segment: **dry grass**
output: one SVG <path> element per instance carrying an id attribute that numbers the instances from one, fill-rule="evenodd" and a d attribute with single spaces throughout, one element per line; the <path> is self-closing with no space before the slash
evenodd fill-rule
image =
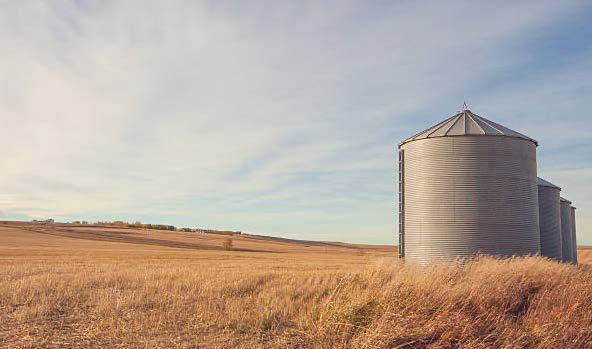
<path id="1" fill-rule="evenodd" d="M 538 258 L 503 260 L 484 259 L 462 266 L 453 264 L 425 267 L 401 264 L 393 257 L 394 251 L 383 247 L 335 245 L 309 245 L 233 236 L 234 247 L 270 252 L 245 252 L 170 246 L 167 241 L 195 242 L 196 246 L 213 237 L 156 232 L 151 238 L 164 241 L 161 246 L 132 239 L 118 242 L 32 232 L 30 226 L 0 226 L 0 345 L 11 348 L 42 347 L 244 348 L 298 348 L 503 347 L 583 348 L 592 346 L 592 270 L 587 266 L 562 265 Z M 220 247 L 225 236 L 210 244 Z M 142 231 L 118 232 L 135 236 Z M 96 228 L 108 235 L 114 232 Z"/>

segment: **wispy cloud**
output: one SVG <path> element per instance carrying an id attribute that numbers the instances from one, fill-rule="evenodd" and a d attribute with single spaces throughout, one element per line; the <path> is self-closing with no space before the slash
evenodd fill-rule
<path id="1" fill-rule="evenodd" d="M 0 138 L 0 151 L 4 159 L 0 179 L 0 207 L 5 217 L 108 218 L 141 219 L 166 223 L 239 229 L 311 239 L 332 239 L 361 242 L 393 242 L 395 225 L 394 147 L 400 139 L 439 120 L 465 99 L 473 96 L 486 115 L 512 115 L 508 104 L 524 109 L 543 98 L 552 103 L 554 97 L 576 98 L 579 108 L 585 107 L 585 93 L 549 87 L 537 90 L 523 86 L 556 86 L 563 73 L 570 76 L 570 85 L 589 91 L 591 79 L 577 79 L 591 53 L 579 53 L 580 70 L 567 63 L 548 76 L 543 73 L 556 65 L 551 57 L 529 75 L 514 78 L 506 73 L 532 63 L 532 51 L 545 36 L 586 9 L 586 3 L 545 1 L 501 4 L 459 1 L 443 3 L 350 1 L 337 4 L 316 2 L 122 2 L 7 2 L 0 6 L 0 38 L 5 54 L 0 55 L 0 113 L 4 132 Z M 529 128 L 541 114 L 531 112 L 521 131 L 540 138 Z M 577 141 L 589 144 L 590 127 L 579 127 Z M 583 122 L 576 117 L 565 124 L 566 131 Z"/>

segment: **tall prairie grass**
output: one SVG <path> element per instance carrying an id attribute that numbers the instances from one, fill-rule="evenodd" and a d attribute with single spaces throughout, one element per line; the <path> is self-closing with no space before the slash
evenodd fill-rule
<path id="1" fill-rule="evenodd" d="M 321 262 L 314 268 L 312 262 L 301 267 L 284 262 L 252 263 L 247 260 L 233 263 L 216 262 L 215 258 L 206 263 L 197 263 L 190 259 L 139 259 L 93 258 L 57 256 L 3 261 L 0 265 L 0 346 L 14 348 L 64 347 L 199 348 L 429 348 L 452 347 L 480 348 L 499 347 L 581 348 L 592 347 L 592 271 L 589 267 L 560 264 L 539 258 L 520 258 L 505 260 L 485 258 L 466 264 L 448 264 L 424 267 L 401 263 L 394 259 L 377 260 L 362 267 L 346 265 L 338 268 L 324 268 Z M 234 252 L 220 252 L 220 262 Z"/>

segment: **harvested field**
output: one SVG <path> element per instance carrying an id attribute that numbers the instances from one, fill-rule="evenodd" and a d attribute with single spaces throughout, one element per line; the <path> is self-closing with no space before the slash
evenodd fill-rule
<path id="1" fill-rule="evenodd" d="M 579 247 L 578 248 L 578 263 L 583 264 L 592 264 L 592 247 L 588 246 L 581 246 Z"/>
<path id="2" fill-rule="evenodd" d="M 8 348 L 62 347 L 73 348 L 102 347 L 163 348 L 345 348 L 508 347 L 578 348 L 592 347 L 592 271 L 588 265 L 575 266 L 555 263 L 539 258 L 500 260 L 485 258 L 463 266 L 452 264 L 424 267 L 400 263 L 395 257 L 395 247 L 298 241 L 243 235 L 232 236 L 233 251 L 223 250 L 224 235 L 84 226 L 0 223 L 0 346 Z M 592 250 L 584 248 L 579 251 L 580 261 L 591 262 Z"/>

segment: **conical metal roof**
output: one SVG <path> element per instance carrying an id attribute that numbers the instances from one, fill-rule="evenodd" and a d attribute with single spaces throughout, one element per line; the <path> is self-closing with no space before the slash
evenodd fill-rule
<path id="1" fill-rule="evenodd" d="M 537 185 L 540 186 L 549 187 L 561 190 L 561 188 L 539 177 L 537 177 Z"/>
<path id="2" fill-rule="evenodd" d="M 472 135 L 470 136 L 501 136 L 525 139 L 531 141 L 537 145 L 537 141 L 531 138 L 489 120 L 477 115 L 466 109 L 432 127 L 429 128 L 405 140 L 399 144 L 399 147 L 404 144 L 411 141 L 429 138 Z"/>
<path id="3" fill-rule="evenodd" d="M 562 202 L 566 202 L 566 203 L 570 204 L 573 203 L 569 200 L 565 198 L 561 197 L 560 196 L 560 201 Z"/>

